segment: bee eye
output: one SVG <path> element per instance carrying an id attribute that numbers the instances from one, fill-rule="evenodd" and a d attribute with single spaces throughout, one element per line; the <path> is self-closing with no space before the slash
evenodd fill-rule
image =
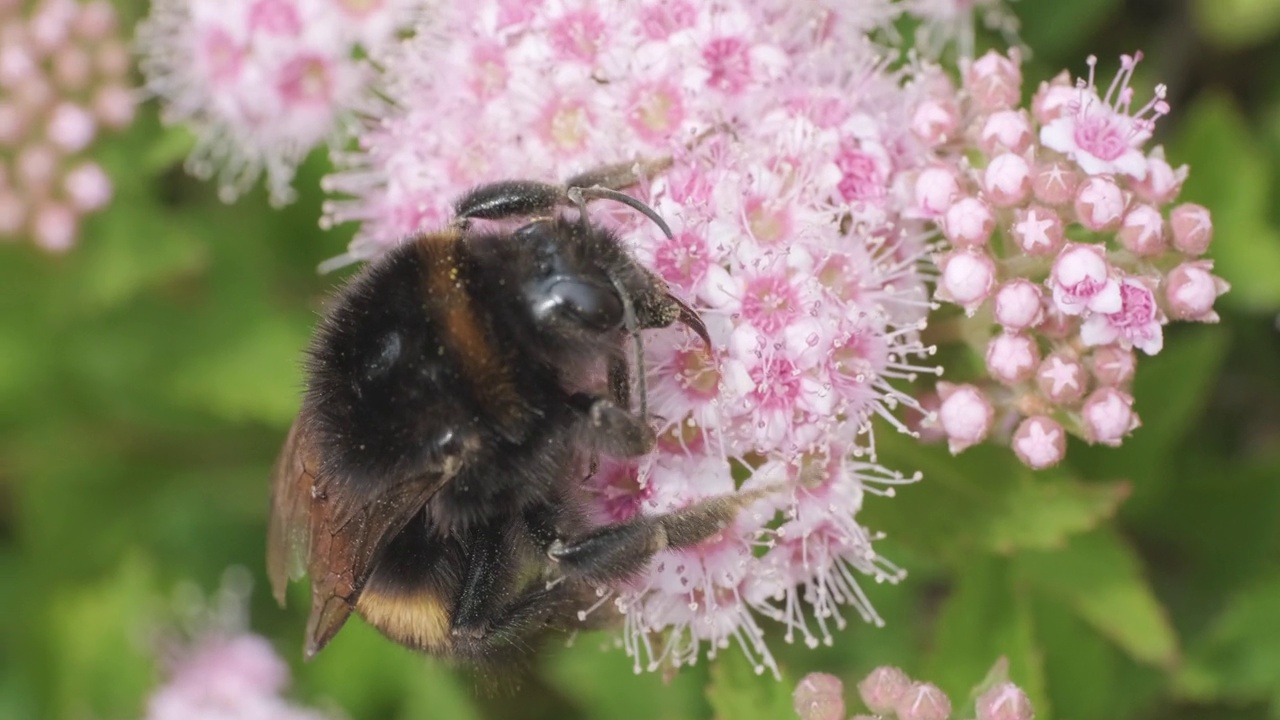
<path id="1" fill-rule="evenodd" d="M 623 303 L 612 286 L 584 276 L 556 275 L 533 287 L 530 293 L 530 300 L 535 318 L 540 321 L 557 319 L 568 320 L 596 331 L 604 332 L 616 329 L 622 325 L 624 317 Z"/>

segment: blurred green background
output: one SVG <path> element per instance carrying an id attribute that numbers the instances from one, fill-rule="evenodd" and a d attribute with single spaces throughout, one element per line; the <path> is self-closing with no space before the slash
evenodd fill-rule
<path id="1" fill-rule="evenodd" d="M 1280 7 L 1276 0 L 1023 0 L 1012 5 L 1034 55 L 1024 68 L 1028 90 L 1066 67 L 1079 74 L 1091 52 L 1109 72 L 1118 53 L 1145 50 L 1135 87 L 1167 82 L 1172 113 L 1157 126 L 1171 162 L 1193 168 L 1181 198 L 1211 207 L 1217 231 L 1211 255 L 1235 289 L 1219 301 L 1220 326 L 1171 326 L 1164 353 L 1141 362 L 1135 393 L 1144 424 L 1120 450 L 1073 445 L 1065 466 L 1040 475 L 1024 470 L 1004 449 L 976 448 L 957 458 L 882 432 L 881 460 L 891 468 L 925 471 L 925 481 L 867 505 L 864 523 L 890 533 L 880 550 L 912 573 L 902 585 L 866 588 L 888 627 L 853 625 L 817 651 L 771 642 L 787 674 L 783 684 L 754 676 L 738 656 L 688 669 L 669 684 L 656 675 L 633 676 L 629 659 L 596 636 L 580 637 L 569 650 L 552 643 L 515 695 L 477 691 L 477 679 L 401 650 L 355 621 L 311 665 L 301 665 L 302 597 L 283 612 L 270 600 L 262 567 L 268 470 L 297 406 L 298 362 L 324 295 L 340 278 L 315 274 L 317 263 L 342 251 L 350 232 L 317 229 L 324 158 L 316 156 L 299 173 L 300 201 L 277 212 L 259 191 L 230 207 L 180 169 L 190 138 L 159 126 L 155 104 L 145 105 L 131 130 L 103 139 L 93 152 L 117 184 L 114 203 L 87 222 L 77 249 L 52 257 L 23 242 L 0 247 L 0 718 L 134 718 L 161 677 L 151 638 L 171 611 L 174 587 L 189 580 L 212 592 L 228 565 L 245 565 L 256 578 L 251 620 L 295 666 L 294 696 L 311 705 L 340 708 L 352 718 L 788 718 L 794 681 L 810 670 L 833 672 L 850 683 L 886 662 L 943 686 L 959 704 L 1001 654 L 1044 718 L 1135 718 L 1245 720 L 1280 717 L 1280 217 L 1275 174 L 1280 161 Z M 146 10 L 143 2 L 120 2 L 126 28 Z"/>

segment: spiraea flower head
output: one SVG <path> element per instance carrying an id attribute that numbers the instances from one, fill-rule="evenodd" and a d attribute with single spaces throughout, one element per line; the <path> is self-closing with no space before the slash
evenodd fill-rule
<path id="1" fill-rule="evenodd" d="M 336 153 L 325 222 L 360 222 L 355 241 L 334 264 L 373 257 L 415 232 L 449 223 L 453 199 L 475 184 L 516 177 L 553 181 L 606 164 L 629 163 L 640 180 L 629 190 L 670 222 L 672 238 L 640 216 L 598 203 L 589 207 L 593 220 L 618 230 L 630 250 L 700 311 L 707 324 L 715 354 L 679 328 L 645 334 L 649 407 L 664 420 L 657 453 L 639 464 L 604 463 L 590 482 L 601 522 L 668 511 L 709 496 L 769 489 L 735 524 L 699 547 L 659 553 L 646 573 L 625 587 L 601 588 L 600 603 L 611 603 L 625 615 L 624 645 L 640 670 L 687 664 L 732 645 L 746 650 L 760 672 L 777 671 L 763 639 L 768 622 L 782 623 L 785 639 L 828 644 L 849 613 L 880 623 L 856 578 L 895 582 L 903 573 L 873 550 L 877 537 L 856 520 L 867 493 L 885 495 L 914 478 L 876 464 L 871 420 L 881 417 L 905 432 L 893 409 L 917 403 L 894 383 L 937 372 L 919 335 L 931 303 L 924 271 L 930 243 L 916 219 L 933 203 L 945 210 L 956 175 L 949 167 L 929 186 L 932 145 L 911 129 L 919 106 L 955 92 L 935 68 L 919 63 L 891 71 L 872 46 L 828 30 L 881 27 L 883 19 L 832 3 L 745 2 L 693 3 L 564 0 L 520 5 L 487 1 L 444 6 L 412 37 L 381 55 L 383 106 L 357 132 L 354 152 Z"/>
<path id="2" fill-rule="evenodd" d="M 165 640 L 162 651 L 167 678 L 147 699 L 146 720 L 216 720 L 222 718 L 269 718 L 281 720 L 324 720 L 332 716 L 291 703 L 282 695 L 290 680 L 288 667 L 267 639 L 248 631 L 246 611 L 251 580 L 243 567 L 228 570 L 217 596 L 209 601 L 203 600 L 197 588 L 188 588 L 183 602 L 177 608 L 184 625 L 184 638 L 176 635 Z"/>
<path id="3" fill-rule="evenodd" d="M 1213 237 L 1210 211 L 1192 203 L 1174 204 L 1188 169 L 1170 167 L 1161 148 L 1147 149 L 1157 119 L 1170 111 L 1161 85 L 1138 107 L 1132 82 L 1141 54 L 1121 57 L 1119 72 L 1104 92 L 1095 85 L 1096 58 L 1088 58 L 1088 77 L 1074 83 L 1065 73 L 1041 85 L 1028 109 L 1018 109 L 1021 79 L 1019 54 L 1004 55 L 989 53 L 967 65 L 956 103 L 965 122 L 939 157 L 928 171 L 955 182 L 951 200 L 934 190 L 925 218 L 934 218 L 943 243 L 935 252 L 938 271 L 936 298 L 964 308 L 957 334 L 973 345 L 984 337 L 986 378 L 948 378 L 965 392 L 943 402 L 939 419 L 954 452 L 988 436 L 974 419 L 986 416 L 975 409 L 988 407 L 1003 422 L 992 438 L 1007 443 L 1030 468 L 1047 468 L 1063 459 L 1068 433 L 1099 444 L 1117 445 L 1141 423 L 1127 388 L 1133 377 L 1135 349 L 1148 356 L 1161 352 L 1169 320 L 1216 321 L 1213 304 L 1229 286 L 1212 274 L 1212 264 L 1201 259 Z"/>
<path id="4" fill-rule="evenodd" d="M 91 157 L 94 142 L 103 133 L 122 129 L 133 120 L 134 98 L 128 84 L 128 52 L 120 34 L 115 8 L 106 1 L 44 0 L 21 9 L 15 3 L 0 8 L 0 239 L 28 236 L 42 249 L 60 253 L 74 247 L 82 217 L 104 208 L 111 201 L 113 186 L 105 171 Z"/>
<path id="5" fill-rule="evenodd" d="M 149 17 L 138 27 L 136 41 L 148 92 L 162 101 L 165 122 L 186 124 L 197 136 L 197 146 L 188 160 L 188 168 L 199 177 L 216 177 L 223 200 L 232 201 L 264 174 L 273 203 L 287 203 L 293 196 L 291 181 L 297 165 L 315 148 L 334 138 L 366 98 L 370 69 L 355 60 L 356 51 L 374 52 L 409 21 L 417 3 L 404 0 L 370 3 L 352 3 L 329 0 L 159 0 L 153 3 Z"/>

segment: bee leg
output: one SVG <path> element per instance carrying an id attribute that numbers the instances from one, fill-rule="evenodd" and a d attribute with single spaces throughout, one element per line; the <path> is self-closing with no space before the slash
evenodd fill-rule
<path id="1" fill-rule="evenodd" d="M 464 637 L 483 637 L 489 630 L 489 625 L 514 580 L 508 559 L 511 552 L 510 543 L 502 526 L 487 526 L 474 531 L 465 542 L 466 559 L 461 586 L 451 620 L 450 630 L 454 638 Z"/>
<path id="2" fill-rule="evenodd" d="M 573 402 L 585 415 L 586 438 L 592 450 L 617 458 L 629 458 L 642 456 L 651 451 L 656 442 L 656 434 L 647 419 L 618 406 L 612 399 L 581 394 L 573 395 Z"/>
<path id="3" fill-rule="evenodd" d="M 691 546 L 711 538 L 731 525 L 739 512 L 775 489 L 765 489 L 707 499 L 668 514 L 653 516 L 641 516 L 624 523 L 602 527 L 575 538 L 554 540 L 547 548 L 547 555 L 560 566 L 561 571 L 566 577 L 591 583 L 604 584 L 627 578 L 642 570 L 656 552 L 666 549 L 677 549 Z"/>
<path id="4" fill-rule="evenodd" d="M 483 185 L 473 189 L 459 199 L 455 204 L 455 212 L 459 220 L 478 219 L 488 219 L 493 220 L 547 213 L 565 201 L 566 195 L 564 187 L 536 181 L 510 180 Z"/>

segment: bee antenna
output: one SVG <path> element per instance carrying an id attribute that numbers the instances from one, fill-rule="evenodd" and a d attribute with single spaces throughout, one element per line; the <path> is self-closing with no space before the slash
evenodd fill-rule
<path id="1" fill-rule="evenodd" d="M 585 202 L 594 199 L 609 199 L 623 204 L 643 214 L 655 223 L 662 231 L 668 239 L 673 239 L 673 234 L 670 228 L 660 215 L 649 206 L 636 198 L 623 192 L 599 185 L 588 187 L 573 187 L 568 189 L 567 193 L 570 200 L 581 209 L 585 211 Z"/>

